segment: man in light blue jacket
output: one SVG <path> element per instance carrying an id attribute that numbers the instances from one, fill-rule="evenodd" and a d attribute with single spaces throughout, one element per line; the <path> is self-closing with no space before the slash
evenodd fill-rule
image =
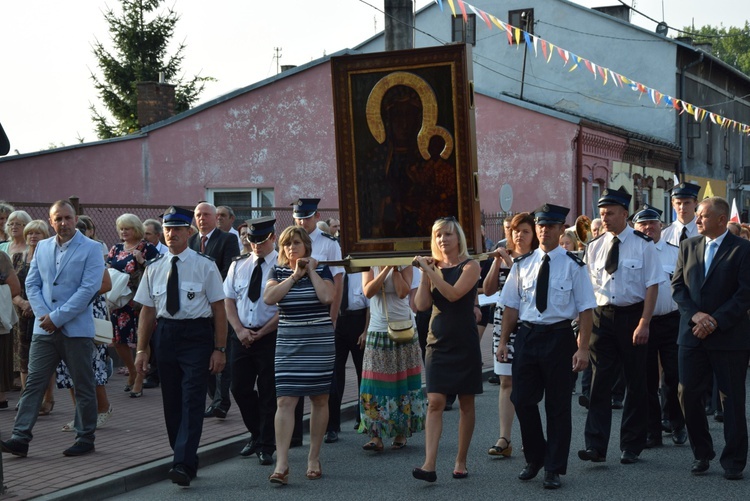
<path id="1" fill-rule="evenodd" d="M 51 376 L 60 360 L 65 360 L 74 383 L 76 406 L 76 443 L 62 453 L 67 456 L 78 456 L 93 452 L 97 415 L 94 373 L 92 367 L 92 356 L 94 332 L 92 301 L 101 287 L 104 270 L 100 244 L 86 237 L 76 230 L 77 212 L 68 200 L 61 200 L 51 205 L 49 221 L 57 236 L 42 241 L 38 244 L 26 281 L 27 296 L 36 317 L 29 357 L 29 372 L 25 390 L 21 397 L 11 439 L 0 443 L 1 451 L 25 458 L 45 391 Z"/>

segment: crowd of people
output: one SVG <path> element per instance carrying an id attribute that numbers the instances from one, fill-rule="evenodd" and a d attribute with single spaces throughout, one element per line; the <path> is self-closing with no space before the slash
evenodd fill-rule
<path id="1" fill-rule="evenodd" d="M 0 444 L 2 452 L 26 457 L 37 417 L 53 412 L 54 386 L 70 388 L 77 412 L 63 430 L 75 433 L 75 443 L 62 453 L 77 457 L 94 451 L 95 432 L 114 414 L 105 389 L 110 370 L 110 344 L 128 375 L 125 391 L 135 400 L 146 389 L 161 385 L 166 427 L 174 456 L 168 478 L 179 486 L 189 486 L 199 470 L 198 450 L 204 419 L 226 419 L 233 399 L 250 437 L 239 454 L 273 467 L 267 481 L 284 486 L 291 480 L 289 449 L 302 444 L 302 401 L 311 400 L 306 478 L 315 481 L 324 477 L 322 444 L 338 441 L 347 361 L 351 355 L 357 375 L 359 407 L 356 429 L 363 435 L 366 454 L 401 450 L 415 433 L 425 433 L 424 462 L 411 470 L 415 479 L 435 483 L 444 411 L 459 401 L 458 444 L 452 475 L 456 480 L 470 476 L 469 451 L 475 424 L 474 398 L 483 391 L 480 339 L 485 328 L 492 332 L 498 400 L 499 439 L 487 450 L 490 457 L 512 457 L 512 422 L 517 417 L 526 464 L 517 478 L 527 482 L 544 470 L 543 488 L 558 489 L 567 470 L 572 432 L 571 399 L 582 371 L 580 403 L 588 409 L 580 461 L 606 462 L 614 408 L 623 408 L 619 434 L 620 464 L 637 464 L 644 450 L 662 445 L 665 431 L 677 446 L 690 442 L 694 460 L 690 472 L 700 476 L 717 454 L 708 429 L 706 408 L 722 413 L 726 443 L 719 459 L 727 480 L 742 479 L 747 457 L 748 440 L 745 410 L 745 376 L 750 358 L 750 229 L 730 222 L 728 203 L 717 196 L 698 201 L 699 186 L 684 182 L 671 190 L 676 221 L 663 229 L 661 211 L 646 204 L 630 215 L 631 196 L 624 188 L 605 190 L 598 202 L 599 219 L 579 218 L 574 228 L 566 228 L 569 209 L 551 203 L 508 219 L 505 236 L 481 263 L 470 256 L 464 231 L 454 216 L 441 217 L 431 226 L 431 251 L 407 266 L 383 264 L 355 274 L 340 268 L 339 220 L 321 221 L 317 198 L 299 199 L 294 205 L 294 225 L 282 230 L 271 216 L 236 224 L 233 209 L 201 202 L 193 209 L 170 207 L 158 221 L 124 213 L 116 221 L 120 241 L 109 249 L 96 238 L 93 220 L 77 214 L 67 199 L 50 206 L 49 224 L 0 203 L 4 241 L 0 248 L 0 320 L 0 408 L 5 408 L 16 369 L 23 388 L 11 437 Z M 111 321 L 112 341 L 95 342 L 95 318 Z M 546 428 L 538 408 L 544 399 Z"/>

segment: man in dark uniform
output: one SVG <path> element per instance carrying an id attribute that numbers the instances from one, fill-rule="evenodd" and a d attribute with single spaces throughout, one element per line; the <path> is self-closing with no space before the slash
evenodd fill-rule
<path id="1" fill-rule="evenodd" d="M 673 295 L 681 315 L 678 341 L 679 347 L 679 393 L 694 457 L 691 473 L 698 475 L 708 470 L 710 460 L 716 457 L 703 405 L 710 374 L 713 373 L 719 388 L 724 409 L 724 428 L 725 446 L 721 454 L 720 461 L 726 480 L 742 480 L 748 453 L 748 437 L 746 411 L 746 377 L 750 355 L 750 319 L 747 313 L 750 308 L 750 243 L 728 232 L 729 206 L 723 198 L 714 197 L 702 200 L 697 209 L 697 225 L 700 236 L 687 239 L 680 244 L 676 269 L 672 283 Z"/>
<path id="2" fill-rule="evenodd" d="M 611 401 L 612 387 L 622 368 L 625 375 L 627 390 L 620 431 L 621 464 L 636 463 L 646 444 L 647 418 L 646 363 L 650 323 L 658 293 L 658 284 L 663 280 L 656 250 L 649 237 L 632 229 L 627 222 L 631 195 L 622 187 L 617 190 L 606 189 L 598 202 L 604 233 L 589 243 L 585 257 L 589 270 L 598 306 L 594 313 L 594 324 L 590 346 L 593 372 L 590 394 L 590 405 L 585 428 L 585 449 L 578 451 L 579 458 L 586 461 L 605 462 L 610 437 L 612 416 Z"/>
<path id="3" fill-rule="evenodd" d="M 218 228 L 216 207 L 206 202 L 200 202 L 194 210 L 194 218 L 199 232 L 191 236 L 188 243 L 189 247 L 193 250 L 211 257 L 215 262 L 220 272 L 222 280 L 225 279 L 232 260 L 240 254 L 240 249 L 237 237 Z M 231 351 L 226 354 L 229 358 L 227 365 L 219 375 L 210 375 L 208 383 L 208 396 L 213 400 L 204 413 L 206 418 L 215 417 L 225 419 L 231 404 L 230 396 L 231 376 Z M 233 337 L 233 332 L 229 328 L 228 337 Z M 227 347 L 231 350 L 231 346 Z"/>
<path id="4" fill-rule="evenodd" d="M 671 280 L 677 260 L 678 247 L 673 245 L 662 238 L 660 220 L 662 211 L 646 203 L 633 217 L 634 228 L 652 239 L 658 255 L 664 280 L 659 285 L 659 291 L 649 331 L 647 367 L 648 415 L 648 427 L 646 449 L 662 445 L 662 430 L 661 407 L 659 399 L 659 388 L 660 384 L 659 367 L 661 361 L 664 383 L 663 387 L 664 403 L 672 432 L 672 441 L 677 445 L 683 445 L 688 439 L 684 419 L 677 395 L 678 381 L 678 362 L 677 337 L 679 325 L 679 313 L 671 293 Z"/>
<path id="5" fill-rule="evenodd" d="M 277 304 L 267 305 L 262 299 L 264 290 L 278 256 L 275 246 L 275 218 L 266 217 L 248 221 L 248 236 L 253 252 L 237 257 L 231 265 L 224 283 L 225 303 L 228 320 L 237 336 L 230 336 L 232 359 L 232 382 L 231 389 L 247 430 L 251 433 L 250 439 L 240 453 L 244 458 L 257 453 L 260 465 L 272 465 L 275 446 L 274 420 L 276 407 L 274 360 L 277 325 L 279 317 Z"/>
<path id="6" fill-rule="evenodd" d="M 499 302 L 505 306 L 500 343 L 497 351 L 498 361 L 507 360 L 509 336 L 520 323 L 514 346 L 513 367 L 514 383 L 511 397 L 519 420 L 527 465 L 519 475 L 520 480 L 529 480 L 535 477 L 541 468 L 545 469 L 544 488 L 557 490 L 561 485 L 559 474 L 566 474 L 572 430 L 570 387 L 570 369 L 577 372 L 588 366 L 589 354 L 588 347 L 596 302 L 586 266 L 577 256 L 559 247 L 559 240 L 565 229 L 563 224 L 570 209 L 550 204 L 535 210 L 536 231 L 540 244 L 537 250 L 516 259 L 502 290 Z M 547 420 L 547 440 L 545 441 L 538 404 L 544 397 Z M 571 322 L 577 318 L 580 330 L 577 346 Z"/>
<path id="7" fill-rule="evenodd" d="M 174 452 L 173 465 L 169 472 L 169 479 L 181 486 L 188 486 L 197 473 L 198 465 L 197 451 L 203 427 L 203 410 L 209 373 L 214 374 L 220 373 L 226 363 L 226 342 L 227 324 L 221 278 L 218 268 L 211 259 L 188 248 L 188 239 L 192 214 L 189 210 L 171 206 L 164 215 L 165 239 L 170 251 L 152 260 L 147 267 L 134 299 L 143 306 L 140 315 L 137 352 L 135 363 L 138 373 L 145 374 L 148 369 L 147 349 L 153 332 L 160 371 L 164 414 L 170 445 Z"/>

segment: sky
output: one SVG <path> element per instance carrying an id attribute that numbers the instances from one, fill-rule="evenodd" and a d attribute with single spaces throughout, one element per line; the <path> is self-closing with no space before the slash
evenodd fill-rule
<path id="1" fill-rule="evenodd" d="M 0 120 L 11 142 L 11 152 L 25 153 L 97 140 L 89 109 L 92 104 L 103 110 L 91 78 L 92 72 L 99 74 L 92 47 L 97 40 L 112 49 L 104 12 L 111 8 L 119 13 L 120 2 L 116 0 L 0 0 Z M 276 74 L 278 65 L 298 65 L 358 44 L 383 29 L 383 0 L 331 0 L 314 2 L 309 0 L 168 0 L 163 5 L 172 7 L 181 17 L 176 27 L 171 54 L 180 42 L 187 45 L 182 70 L 187 79 L 196 74 L 213 77 L 218 81 L 208 83 L 197 105 Z M 672 27 L 713 25 L 740 26 L 750 17 L 750 2 L 743 0 L 636 0 L 634 8 L 653 18 L 666 21 Z M 527 6 L 523 0 L 506 0 L 486 10 L 504 21 L 508 10 Z M 618 0 L 579 0 L 575 2 L 588 7 L 618 4 Z M 632 22 L 651 31 L 656 24 L 633 12 Z M 433 0 L 415 0 L 417 9 L 429 4 Z M 280 59 L 275 58 L 276 48 L 280 48 Z"/>

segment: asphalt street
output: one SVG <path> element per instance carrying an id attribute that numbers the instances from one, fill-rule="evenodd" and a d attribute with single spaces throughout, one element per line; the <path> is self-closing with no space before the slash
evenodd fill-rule
<path id="1" fill-rule="evenodd" d="M 568 474 L 562 477 L 563 488 L 556 490 L 543 490 L 541 472 L 536 479 L 524 482 L 515 478 L 525 464 L 521 448 L 520 432 L 516 421 L 511 439 L 514 448 L 512 458 L 494 459 L 485 452 L 498 439 L 497 408 L 498 387 L 485 383 L 484 393 L 476 398 L 477 420 L 468 463 L 470 476 L 459 481 L 451 477 L 457 441 L 458 410 L 446 411 L 438 459 L 437 482 L 431 484 L 412 478 L 411 469 L 422 464 L 424 453 L 424 433 L 415 434 L 404 449 L 379 453 L 363 451 L 360 447 L 368 440 L 353 430 L 353 420 L 342 423 L 343 431 L 337 444 L 324 444 L 321 456 L 323 478 L 314 482 L 305 478 L 307 447 L 295 448 L 290 452 L 290 480 L 288 486 L 274 486 L 266 479 L 273 470 L 273 466 L 260 466 L 256 458 L 244 459 L 239 456 L 202 468 L 190 488 L 180 488 L 165 480 L 114 498 L 120 500 L 165 499 L 195 500 L 216 499 L 224 501 L 254 498 L 272 499 L 338 500 L 369 499 L 375 500 L 424 499 L 566 499 L 589 500 L 648 499 L 671 500 L 750 500 L 750 478 L 738 481 L 724 480 L 718 460 L 713 461 L 707 474 L 696 478 L 689 473 L 692 457 L 689 445 L 674 446 L 669 436 L 664 436 L 665 446 L 644 451 L 639 462 L 633 465 L 620 465 L 618 444 L 621 411 L 613 410 L 613 428 L 607 462 L 596 464 L 580 461 L 575 453 L 584 446 L 583 430 L 587 411 L 577 405 L 577 395 L 573 396 L 573 433 Z M 724 444 L 722 425 L 708 418 L 718 457 Z"/>

